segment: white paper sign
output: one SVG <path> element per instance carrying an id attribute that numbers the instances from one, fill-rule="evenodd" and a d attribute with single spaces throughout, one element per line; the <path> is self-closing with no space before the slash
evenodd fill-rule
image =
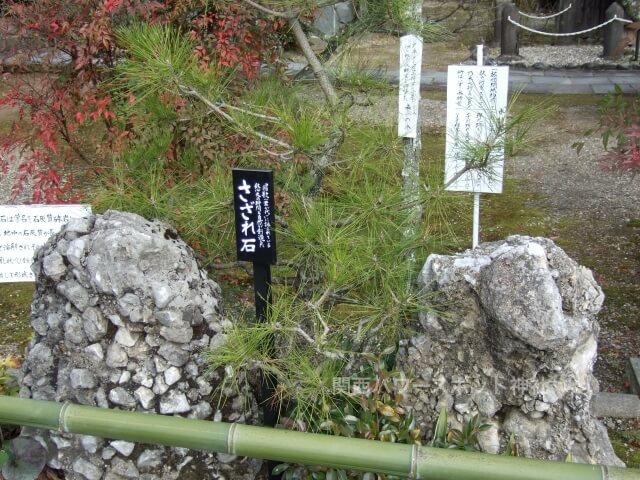
<path id="1" fill-rule="evenodd" d="M 85 218 L 91 215 L 91 207 L 87 205 L 0 205 L 0 283 L 13 282 L 33 282 L 35 279 L 30 267 L 36 250 L 47 242 L 50 236 L 60 231 L 61 227 L 74 218 Z"/>
<path id="2" fill-rule="evenodd" d="M 420 100 L 420 86 L 423 42 L 419 36 L 411 34 L 400 37 L 400 53 L 398 123 L 398 136 L 409 138 L 416 138 L 417 134 L 417 128 L 419 104 Z"/>
<path id="3" fill-rule="evenodd" d="M 446 190 L 488 193 L 501 193 L 504 161 L 504 137 L 501 133 L 501 127 L 506 119 L 508 84 L 508 67 L 481 66 L 449 66 L 447 85 L 447 109 L 445 167 L 445 185 L 454 180 Z M 482 155 L 485 151 L 478 147 L 486 144 L 497 145 L 486 158 Z M 484 159 L 485 166 L 482 170 L 474 169 L 479 159 Z"/>

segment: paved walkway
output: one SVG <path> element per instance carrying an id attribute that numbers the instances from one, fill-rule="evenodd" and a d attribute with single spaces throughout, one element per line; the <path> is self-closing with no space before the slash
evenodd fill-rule
<path id="1" fill-rule="evenodd" d="M 579 69 L 563 70 L 521 70 L 511 68 L 509 76 L 509 86 L 511 91 L 520 89 L 528 93 L 579 94 L 605 94 L 614 91 L 614 85 L 619 85 L 625 93 L 640 93 L 640 70 L 583 70 Z M 435 86 L 446 86 L 446 72 L 427 71 L 422 73 L 421 81 L 422 87 Z M 386 73 L 393 81 L 398 82 L 397 72 Z"/>
<path id="2" fill-rule="evenodd" d="M 620 86 L 625 93 L 640 93 L 640 70 L 612 70 L 554 69 L 550 70 L 522 69 L 510 68 L 509 83 L 510 91 L 521 89 L 527 93 L 576 94 L 604 94 L 613 92 L 616 84 Z M 423 71 L 421 77 L 421 84 L 424 88 L 433 87 L 446 87 L 447 72 L 431 71 Z M 388 71 L 382 75 L 393 83 L 398 83 L 398 71 Z M 294 73 L 301 69 L 306 65 L 298 63 L 289 63 L 289 72 Z"/>

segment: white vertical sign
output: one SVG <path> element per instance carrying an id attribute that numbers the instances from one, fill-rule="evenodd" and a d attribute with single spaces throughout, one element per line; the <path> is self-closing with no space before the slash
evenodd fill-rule
<path id="1" fill-rule="evenodd" d="M 452 182 L 446 190 L 489 193 L 502 193 L 504 155 L 503 140 L 500 136 L 500 124 L 506 120 L 508 84 L 508 67 L 482 66 L 449 66 L 447 85 L 447 129 L 445 160 L 445 185 Z M 489 152 L 485 168 L 475 169 L 470 159 L 478 160 L 477 147 L 484 144 L 494 144 L 498 143 L 498 147 Z M 473 157 L 468 154 L 475 149 L 476 153 Z"/>
<path id="2" fill-rule="evenodd" d="M 62 227 L 72 219 L 77 218 L 85 218 L 91 216 L 91 207 L 87 205 L 0 205 L 0 283 L 9 282 L 31 282 L 35 280 L 31 267 L 35 251 L 47 242 L 50 236 L 60 231 Z"/>
<path id="3" fill-rule="evenodd" d="M 398 127 L 398 136 L 408 138 L 416 138 L 420 97 L 420 84 L 421 74 L 422 52 L 423 43 L 422 38 L 416 35 L 411 34 L 400 37 L 400 59 L 399 82 Z"/>

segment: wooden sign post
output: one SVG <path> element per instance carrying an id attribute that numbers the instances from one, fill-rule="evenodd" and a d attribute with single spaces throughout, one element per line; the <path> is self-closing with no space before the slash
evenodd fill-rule
<path id="1" fill-rule="evenodd" d="M 266 321 L 271 300 L 271 265 L 276 263 L 276 242 L 274 225 L 273 172 L 266 170 L 233 169 L 233 179 L 236 241 L 237 258 L 242 261 L 248 261 L 253 262 L 255 295 L 256 317 L 258 321 Z"/>
<path id="2" fill-rule="evenodd" d="M 416 0 L 407 4 L 405 13 L 412 24 L 408 25 L 408 33 L 400 38 L 400 53 L 398 115 L 398 136 L 403 138 L 404 161 L 401 174 L 403 183 L 402 188 L 403 202 L 407 211 L 408 222 L 404 234 L 405 238 L 411 239 L 416 236 L 423 212 L 422 204 L 420 200 L 421 191 L 420 178 L 421 144 L 420 113 L 420 93 L 423 40 L 421 36 L 422 14 L 422 0 Z M 408 258 L 413 265 L 416 261 L 415 250 L 411 249 L 408 253 Z"/>
<path id="3" fill-rule="evenodd" d="M 258 322 L 267 322 L 272 301 L 271 290 L 271 265 L 276 263 L 275 213 L 274 206 L 273 172 L 269 170 L 233 169 L 232 173 L 233 181 L 235 224 L 237 259 L 243 261 L 253 262 L 256 318 Z M 263 407 L 263 423 L 267 426 L 275 426 L 278 418 L 278 409 L 271 403 L 275 390 L 276 382 L 274 377 L 268 374 L 262 374 L 261 387 L 257 400 Z M 278 462 L 268 461 L 269 478 L 273 480 L 281 476 L 270 473 Z"/>

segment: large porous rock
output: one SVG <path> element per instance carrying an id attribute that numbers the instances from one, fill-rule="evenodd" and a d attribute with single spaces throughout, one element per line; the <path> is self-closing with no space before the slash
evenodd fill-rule
<path id="1" fill-rule="evenodd" d="M 36 276 L 36 291 L 32 308 L 32 324 L 37 334 L 28 349 L 23 367 L 21 397 L 72 402 L 95 406 L 183 416 L 200 419 L 251 422 L 256 421 L 256 400 L 246 385 L 240 384 L 239 389 L 225 390 L 228 405 L 220 411 L 212 394 L 222 379 L 214 372 L 208 372 L 202 352 L 213 342 L 217 344 L 224 340 L 224 330 L 228 323 L 221 315 L 219 286 L 199 268 L 192 251 L 166 224 L 148 221 L 136 215 L 112 211 L 87 219 L 73 220 L 37 252 L 33 269 Z M 198 478 L 254 479 L 261 466 L 261 461 L 207 453 L 52 432 L 31 432 L 49 448 L 49 466 L 64 469 L 67 479 L 115 479 L 140 477 L 145 479 Z"/>
<path id="2" fill-rule="evenodd" d="M 452 256 L 431 255 L 422 269 L 419 282 L 436 307 L 420 315 L 417 336 L 402 343 L 398 359 L 400 368 L 415 371 L 417 385 L 408 400 L 421 427 L 431 432 L 440 409 L 447 408 L 455 428 L 476 414 L 494 427 L 479 437 L 482 449 L 496 454 L 513 433 L 523 454 L 532 457 L 562 460 L 570 451 L 576 461 L 623 465 L 614 454 L 605 429 L 590 413 L 590 400 L 598 387 L 592 371 L 596 356 L 598 328 L 596 317 L 605 297 L 589 270 L 580 266 L 551 241 L 543 238 L 512 236 L 503 241 L 481 245 L 475 250 Z"/>

